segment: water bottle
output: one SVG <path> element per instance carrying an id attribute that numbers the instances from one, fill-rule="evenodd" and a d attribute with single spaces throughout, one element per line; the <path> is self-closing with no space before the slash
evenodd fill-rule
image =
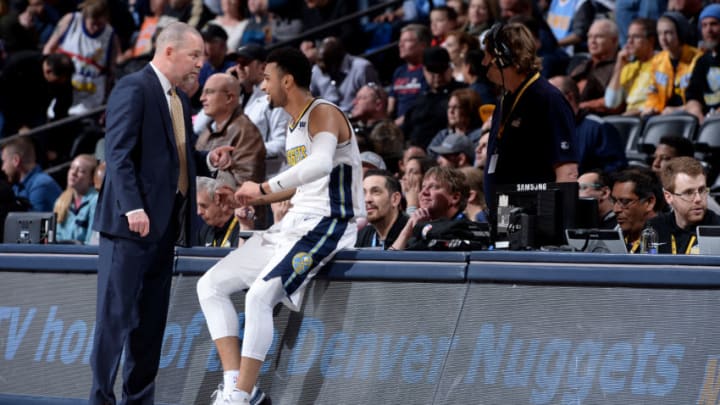
<path id="1" fill-rule="evenodd" d="M 646 254 L 657 254 L 658 240 L 658 236 L 656 231 L 651 227 L 646 227 L 641 234 L 640 246 L 641 250 L 640 252 Z"/>

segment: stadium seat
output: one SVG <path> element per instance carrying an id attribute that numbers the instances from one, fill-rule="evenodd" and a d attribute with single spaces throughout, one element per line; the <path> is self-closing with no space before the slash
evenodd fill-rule
<path id="1" fill-rule="evenodd" d="M 717 161 L 720 159 L 720 118 L 712 118 L 705 121 L 698 131 L 698 136 L 695 142 L 695 157 L 703 162 L 708 173 L 708 180 L 712 180 L 716 178 L 720 172 L 720 162 Z"/>
<path id="2" fill-rule="evenodd" d="M 695 142 L 696 150 L 702 152 L 716 152 L 720 150 L 720 117 L 717 118 L 707 119 L 699 129 L 698 136 Z"/>
<path id="3" fill-rule="evenodd" d="M 646 123 L 643 130 L 642 135 L 638 143 L 638 149 L 643 153 L 648 154 L 652 153 L 662 137 L 668 135 L 680 135 L 689 140 L 693 141 L 698 127 L 698 121 L 695 116 L 683 113 L 677 114 L 654 116 L 649 119 Z"/>
<path id="4" fill-rule="evenodd" d="M 637 150 L 637 145 L 643 126 L 643 120 L 639 117 L 616 115 L 603 117 L 604 121 L 614 126 L 620 134 L 625 146 L 626 157 L 631 161 L 642 159 L 644 156 Z"/>

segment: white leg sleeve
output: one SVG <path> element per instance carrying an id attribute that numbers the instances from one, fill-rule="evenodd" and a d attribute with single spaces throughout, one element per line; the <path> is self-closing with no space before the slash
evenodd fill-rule
<path id="1" fill-rule="evenodd" d="M 246 295 L 245 325 L 244 334 L 242 345 L 242 356 L 264 361 L 267 353 L 272 343 L 274 326 L 273 321 L 273 309 L 275 305 L 281 302 L 286 295 L 282 285 L 282 281 L 280 277 L 274 277 L 268 281 L 258 278 Z"/>
<path id="2" fill-rule="evenodd" d="M 254 236 L 247 241 L 245 245 L 233 251 L 221 260 L 201 277 L 197 284 L 197 292 L 200 305 L 206 319 L 212 340 L 229 336 L 238 336 L 239 325 L 237 318 L 237 312 L 230 298 L 231 294 L 247 289 L 256 279 L 269 259 L 272 255 L 272 248 L 262 245 L 260 236 Z"/>

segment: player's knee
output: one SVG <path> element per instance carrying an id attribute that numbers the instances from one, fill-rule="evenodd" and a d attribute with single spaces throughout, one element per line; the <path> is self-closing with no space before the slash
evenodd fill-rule
<path id="1" fill-rule="evenodd" d="M 215 289 L 212 282 L 211 277 L 208 276 L 209 273 L 206 272 L 198 281 L 196 285 L 196 292 L 199 300 L 201 301 L 210 297 L 215 293 Z"/>
<path id="2" fill-rule="evenodd" d="M 246 308 L 257 307 L 268 307 L 272 308 L 275 304 L 267 300 L 272 296 L 267 292 L 267 283 L 255 283 L 248 291 L 246 295 Z"/>

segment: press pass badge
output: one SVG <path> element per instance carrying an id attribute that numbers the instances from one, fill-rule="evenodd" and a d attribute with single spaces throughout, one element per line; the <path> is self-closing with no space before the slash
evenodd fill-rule
<path id="1" fill-rule="evenodd" d="M 488 171 L 489 174 L 493 174 L 495 172 L 497 163 L 498 155 L 497 153 L 491 155 L 489 164 Z"/>

